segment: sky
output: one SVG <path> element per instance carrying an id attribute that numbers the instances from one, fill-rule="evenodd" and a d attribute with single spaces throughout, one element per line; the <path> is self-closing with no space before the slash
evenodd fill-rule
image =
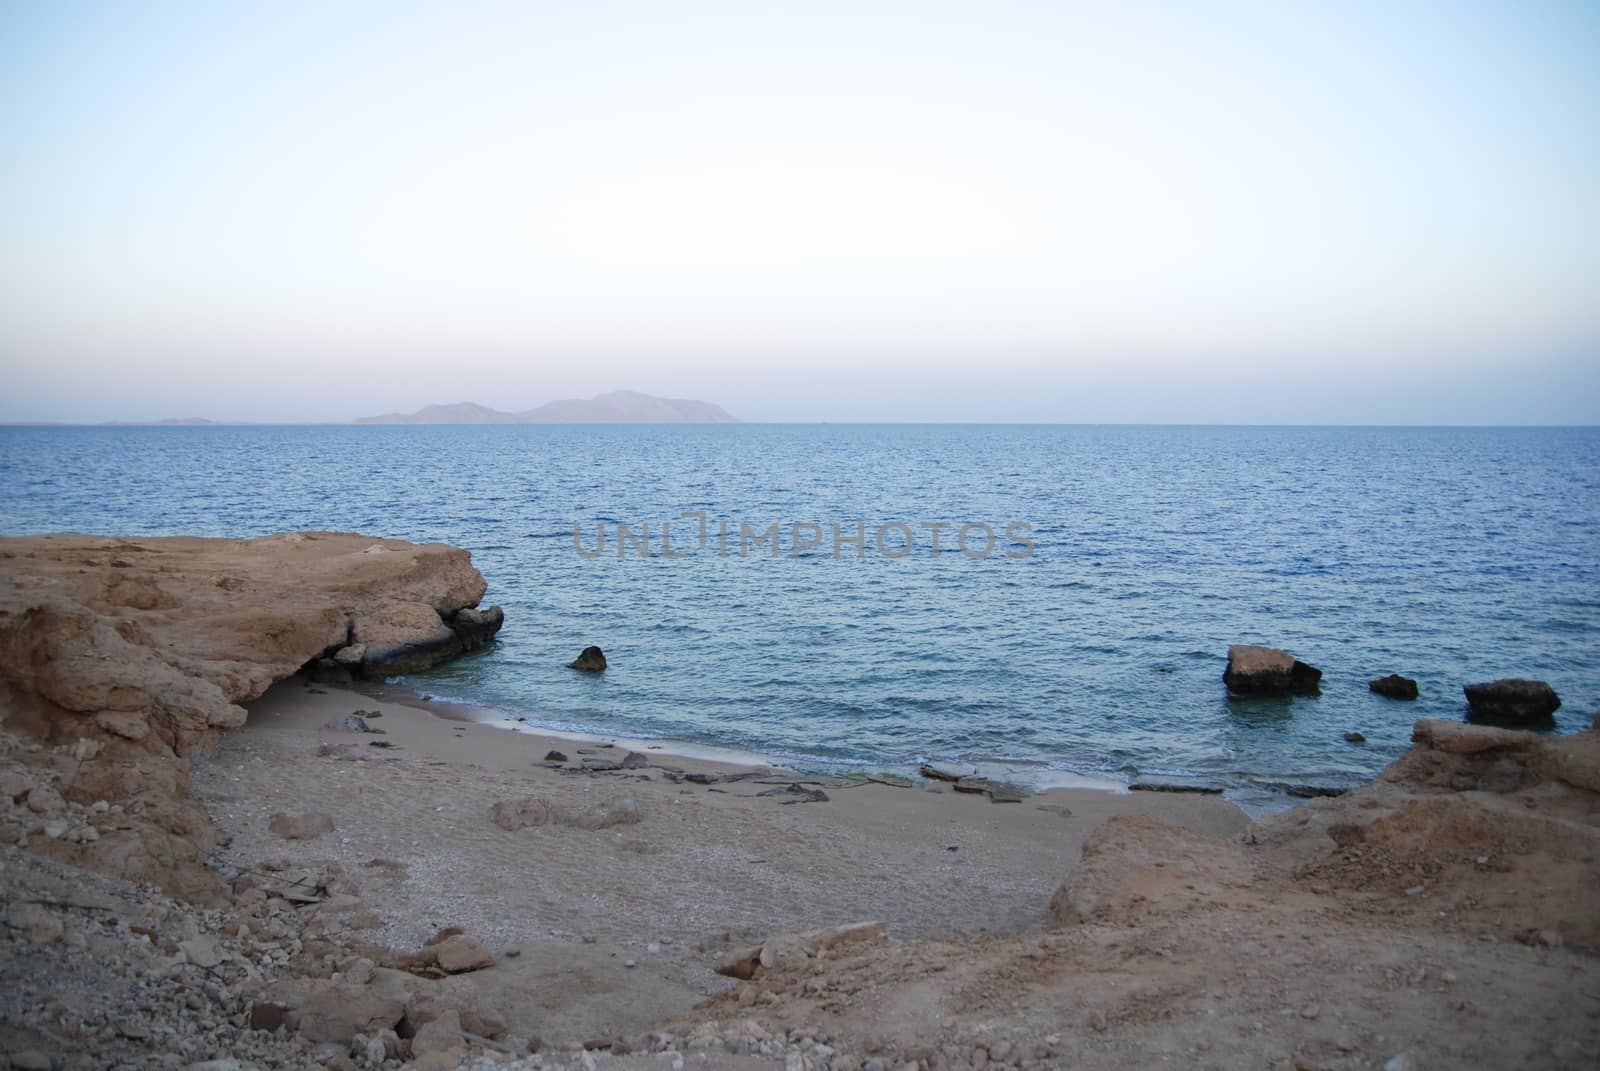
<path id="1" fill-rule="evenodd" d="M 1592 3 L 1004 2 L 356 3 L 9 0 L 0 18 L 0 420 L 330 420 L 467 399 L 509 410 L 619 388 L 716 401 L 745 419 L 1249 423 L 1600 423 L 1600 6 Z"/>

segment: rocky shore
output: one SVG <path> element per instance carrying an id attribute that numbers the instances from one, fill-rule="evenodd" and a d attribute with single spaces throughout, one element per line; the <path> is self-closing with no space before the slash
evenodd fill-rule
<path id="1" fill-rule="evenodd" d="M 0 540 L 0 1068 L 242 1071 L 246 1068 L 764 1068 L 859 1071 L 1179 1066 L 1321 1069 L 1596 1066 L 1600 1040 L 1600 731 L 1564 737 L 1438 721 L 1417 722 L 1412 749 L 1371 785 L 1252 823 L 1221 799 L 1060 789 L 1033 797 L 863 778 L 816 778 L 490 727 L 360 683 L 372 672 L 459 654 L 490 639 L 500 620 L 465 552 L 344 534 L 298 533 L 249 541 L 56 537 Z"/>

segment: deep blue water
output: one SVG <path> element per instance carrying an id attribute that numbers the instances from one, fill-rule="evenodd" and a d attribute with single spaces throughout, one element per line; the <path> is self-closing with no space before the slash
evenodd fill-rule
<path id="1" fill-rule="evenodd" d="M 1414 718 L 1463 716 L 1462 683 L 1513 675 L 1547 678 L 1562 696 L 1561 731 L 1587 727 L 1600 697 L 1600 429 L 1430 429 L 1034 426 L 749 426 L 0 428 L 0 530 L 249 536 L 296 528 L 346 529 L 468 547 L 509 622 L 492 650 L 407 682 L 430 692 L 498 707 L 550 725 L 723 744 L 814 761 L 896 763 L 925 757 L 1010 759 L 1071 771 L 1158 772 L 1331 781 L 1366 779 L 1403 750 Z M 1284 646 L 1325 671 L 1321 697 L 1230 702 L 1220 681 L 1226 647 L 1238 641 Z M 988 522 L 1000 536 L 994 554 L 977 560 L 953 549 L 954 528 L 935 558 L 921 521 Z M 737 556 L 739 522 L 781 525 L 781 555 Z M 1392 671 L 1418 678 L 1423 698 L 1407 705 L 1370 695 L 1366 680 Z M 877 553 L 872 532 L 891 521 L 915 526 L 913 553 L 897 560 Z M 615 522 L 651 527 L 651 557 L 616 557 Z M 833 556 L 833 523 L 867 526 L 867 556 Z M 563 667 L 587 643 L 603 645 L 613 668 L 596 678 Z M 1032 556 L 1006 558 L 1005 524 L 1031 523 Z M 796 558 L 790 521 L 819 523 L 823 545 Z M 590 560 L 574 552 L 574 521 L 591 551 L 598 521 L 608 525 L 607 555 Z M 662 520 L 689 557 L 660 556 Z M 709 545 L 698 545 L 690 509 L 709 514 Z M 717 553 L 717 522 L 734 530 L 728 558 Z M 1364 748 L 1342 742 L 1352 728 L 1369 737 Z"/>

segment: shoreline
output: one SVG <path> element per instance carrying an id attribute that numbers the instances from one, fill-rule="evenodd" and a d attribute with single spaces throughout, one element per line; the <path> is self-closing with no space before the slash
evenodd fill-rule
<path id="1" fill-rule="evenodd" d="M 812 756 L 800 757 L 670 737 L 650 737 L 568 728 L 471 701 L 443 698 L 424 692 L 416 683 L 396 678 L 373 684 L 355 684 L 352 689 L 399 702 L 408 702 L 443 719 L 469 721 L 508 731 L 585 743 L 617 745 L 679 757 L 733 765 L 761 765 L 821 776 L 844 778 L 885 774 L 905 777 L 914 783 L 924 780 L 918 771 L 929 762 L 896 763 L 859 760 L 828 760 Z M 1053 769 L 1039 762 L 976 760 L 959 765 L 971 766 L 976 776 L 1006 781 L 1034 793 L 1058 789 L 1078 789 L 1123 794 L 1130 792 L 1129 783 L 1110 773 L 1099 775 Z M 1031 771 L 1043 771 L 1042 776 L 1028 776 Z"/>
<path id="2" fill-rule="evenodd" d="M 1255 819 L 1285 812 L 1313 797 L 1349 794 L 1371 783 L 1372 777 L 1357 783 L 1332 785 L 1333 779 L 1288 777 L 1270 782 L 1254 775 L 1213 775 L 1149 770 L 1133 774 L 1095 773 L 1057 769 L 1040 760 L 1004 760 L 918 761 L 902 763 L 801 757 L 670 737 L 650 737 L 566 727 L 470 700 L 439 697 L 425 690 L 421 681 L 401 676 L 378 682 L 355 682 L 353 690 L 421 708 L 445 720 L 468 721 L 506 731 L 589 744 L 611 744 L 704 761 L 736 765 L 764 765 L 818 776 L 844 778 L 886 775 L 904 778 L 917 785 L 929 782 L 920 771 L 926 765 L 970 769 L 973 776 L 1013 785 L 1032 796 L 1060 788 L 1126 795 L 1140 790 L 1134 786 L 1149 786 L 1147 792 L 1221 799 Z"/>

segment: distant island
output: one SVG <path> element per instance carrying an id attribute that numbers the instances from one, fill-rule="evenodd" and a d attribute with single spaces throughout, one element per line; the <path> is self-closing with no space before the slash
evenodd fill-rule
<path id="1" fill-rule="evenodd" d="M 715 403 L 686 399 L 662 398 L 634 391 L 623 390 L 601 394 L 589 399 L 569 399 L 553 401 L 533 409 L 517 412 L 507 412 L 470 402 L 428 405 L 410 414 L 392 413 L 355 419 L 356 424 L 570 424 L 593 423 L 740 423 L 737 419 Z"/>

